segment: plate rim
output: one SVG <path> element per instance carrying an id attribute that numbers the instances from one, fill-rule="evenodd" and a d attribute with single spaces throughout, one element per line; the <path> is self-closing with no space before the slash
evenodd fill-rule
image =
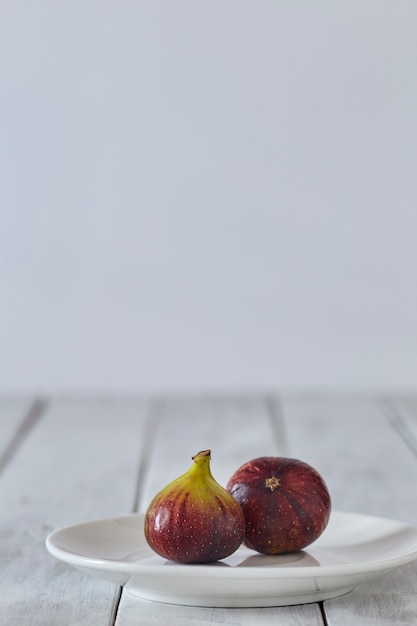
<path id="1" fill-rule="evenodd" d="M 381 522 L 396 525 L 399 529 L 415 531 L 415 545 L 413 550 L 377 560 L 327 565 L 307 566 L 300 566 L 296 568 L 262 566 L 255 568 L 248 566 L 235 566 L 223 568 L 213 567 L 213 564 L 192 564 L 193 576 L 202 575 L 206 578 L 248 578 L 248 571 L 256 572 L 256 578 L 272 579 L 287 578 L 301 579 L 315 577 L 324 578 L 330 576 L 348 576 L 354 574 L 362 574 L 376 572 L 385 572 L 406 563 L 417 559 L 417 527 L 402 521 L 384 517 L 352 512 L 332 511 L 331 518 L 367 519 L 376 523 Z M 74 567 L 90 570 L 123 573 L 131 575 L 150 574 L 154 575 L 162 571 L 167 575 L 166 559 L 161 558 L 161 563 L 144 564 L 139 561 L 135 562 L 129 562 L 93 557 L 77 554 L 59 547 L 55 542 L 61 535 L 79 528 L 118 521 L 135 519 L 139 520 L 144 518 L 144 513 L 130 513 L 128 514 L 98 518 L 73 524 L 56 529 L 48 534 L 45 540 L 45 544 L 49 553 L 56 558 Z M 169 574 L 177 576 L 186 577 L 190 576 L 190 564 L 169 562 Z M 313 542 L 304 551 L 313 546 L 317 542 Z M 259 554 L 253 551 L 254 556 Z"/>

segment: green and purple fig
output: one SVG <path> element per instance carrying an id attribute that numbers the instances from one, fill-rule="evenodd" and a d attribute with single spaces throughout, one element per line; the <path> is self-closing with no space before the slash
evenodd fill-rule
<path id="1" fill-rule="evenodd" d="M 210 467 L 211 450 L 204 450 L 192 457 L 193 463 L 188 471 L 170 483 L 153 498 L 145 514 L 144 529 L 145 537 L 150 547 L 158 554 L 167 559 L 183 563 L 204 563 L 213 562 L 224 558 L 236 551 L 243 541 L 245 526 L 244 518 L 241 508 L 234 498 L 213 478 Z"/>

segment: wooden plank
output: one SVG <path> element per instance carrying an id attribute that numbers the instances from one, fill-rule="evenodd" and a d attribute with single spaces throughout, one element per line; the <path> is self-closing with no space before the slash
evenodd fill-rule
<path id="1" fill-rule="evenodd" d="M 217 481 L 225 486 L 228 479 L 238 466 L 254 457 L 283 452 L 285 439 L 278 411 L 264 400 L 255 398 L 207 398 L 203 399 L 172 399 L 165 404 L 159 431 L 140 501 L 140 509 L 144 510 L 155 493 L 171 480 L 187 470 L 191 463 L 191 456 L 202 449 L 212 449 L 212 472 Z M 313 605 L 256 609 L 239 609 L 184 607 L 145 602 L 123 591 L 117 615 L 116 626 L 165 625 L 229 624 L 245 626 L 252 626 L 284 623 L 288 626 L 294 625 L 319 626 L 323 624 L 319 605 Z"/>
<path id="2" fill-rule="evenodd" d="M 264 400 L 257 398 L 224 398 L 209 397 L 205 399 L 180 398 L 168 400 L 161 407 L 162 418 L 158 435 L 150 462 L 147 478 L 141 497 L 139 508 L 144 511 L 153 496 L 172 479 L 187 471 L 192 462 L 190 458 L 200 450 L 212 449 L 212 472 L 217 481 L 224 486 L 236 468 L 253 457 L 273 453 L 277 448 L 271 424 L 271 419 Z"/>
<path id="3" fill-rule="evenodd" d="M 324 603 L 327 618 L 329 626 L 355 626 L 364 624 L 372 626 L 414 626 L 417 622 L 417 600 L 416 596 L 417 582 L 417 570 L 416 563 L 414 562 L 403 566 L 394 572 L 367 584 L 361 585 L 347 595 Z"/>
<path id="4" fill-rule="evenodd" d="M 288 607 L 264 608 L 246 608 L 242 609 L 187 607 L 142 601 L 124 592 L 117 616 L 116 625 L 121 626 L 141 625 L 198 626 L 214 625 L 235 626 L 275 626 L 280 623 L 286 626 L 318 626 L 323 624 L 319 607 L 315 604 L 303 605 Z"/>
<path id="5" fill-rule="evenodd" d="M 287 399 L 283 404 L 288 426 L 288 434 L 293 455 L 310 463 L 322 473 L 328 483 L 335 509 L 358 512 L 399 519 L 412 524 L 416 524 L 416 496 L 415 477 L 417 469 L 417 460 L 410 449 L 382 413 L 378 403 L 370 399 Z M 417 563 L 414 562 L 368 584 L 359 586 L 347 596 L 323 602 L 328 626 L 347 626 L 361 624 L 384 626 L 392 626 L 417 623 Z"/>
<path id="6" fill-rule="evenodd" d="M 336 396 L 328 398 L 285 398 L 283 403 L 292 455 L 310 463 L 322 473 L 328 483 L 335 509 L 395 518 L 411 524 L 416 522 L 415 486 L 413 480 L 416 470 L 416 460 L 411 450 L 407 447 L 383 414 L 376 401 L 365 398 L 345 398 Z"/>
<path id="7" fill-rule="evenodd" d="M 139 463 L 139 454 L 147 424 L 148 406 L 143 401 L 57 401 L 50 406 L 46 414 L 19 448 L 0 479 L 0 523 L 1 533 L 0 556 L 3 565 L 0 574 L 0 624 L 42 625 L 71 624 L 111 624 L 118 600 L 118 589 L 113 585 L 85 575 L 58 561 L 47 553 L 44 543 L 47 534 L 56 528 L 89 519 L 131 512 Z"/>

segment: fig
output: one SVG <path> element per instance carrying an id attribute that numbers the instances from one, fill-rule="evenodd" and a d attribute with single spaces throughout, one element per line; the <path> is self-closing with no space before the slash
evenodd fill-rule
<path id="1" fill-rule="evenodd" d="M 242 510 L 234 498 L 213 478 L 210 467 L 211 450 L 204 450 L 192 457 L 193 463 L 187 472 L 171 482 L 152 499 L 145 514 L 144 529 L 145 537 L 150 547 L 158 554 L 167 559 L 182 563 L 206 563 L 216 561 L 226 557 L 236 551 L 243 541 L 245 524 Z"/>
<path id="2" fill-rule="evenodd" d="M 259 457 L 244 464 L 232 475 L 225 487 L 241 506 L 245 519 L 245 535 L 243 543 L 248 547 L 262 554 L 280 554 L 299 551 L 315 541 L 322 533 L 326 527 L 330 516 L 331 500 L 327 485 L 319 473 L 308 464 L 297 459 L 280 457 Z"/>

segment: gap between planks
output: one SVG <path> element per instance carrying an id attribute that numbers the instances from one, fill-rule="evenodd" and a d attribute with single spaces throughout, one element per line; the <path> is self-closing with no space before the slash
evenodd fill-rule
<path id="1" fill-rule="evenodd" d="M 42 398 L 36 398 L 31 405 L 5 450 L 0 458 L 0 474 L 2 473 L 29 434 L 45 413 L 48 403 L 46 399 Z"/>
<path id="2" fill-rule="evenodd" d="M 139 504 L 143 487 L 148 471 L 150 458 L 154 445 L 161 421 L 164 400 L 155 400 L 150 407 L 146 423 L 141 447 L 140 449 L 135 492 L 132 507 L 132 513 L 137 513 L 139 508 Z"/>
<path id="3" fill-rule="evenodd" d="M 327 617 L 324 601 L 319 601 L 318 603 L 318 607 L 320 612 L 323 623 L 323 626 L 329 626 L 329 622 Z"/>
<path id="4" fill-rule="evenodd" d="M 135 490 L 131 509 L 132 513 L 137 513 L 139 508 L 139 504 L 144 483 L 148 472 L 149 462 L 161 421 L 163 402 L 162 400 L 155 400 L 150 407 L 146 422 L 141 446 L 139 452 L 139 458 Z M 122 597 L 124 590 L 123 586 L 119 586 L 115 593 L 113 604 L 109 620 L 109 626 L 115 626 L 117 622 L 117 618 Z"/>
<path id="5" fill-rule="evenodd" d="M 278 397 L 274 396 L 267 396 L 265 399 L 265 405 L 267 414 L 269 418 L 272 430 L 273 436 L 279 455 L 284 456 L 290 456 L 290 448 L 287 430 L 285 424 L 285 418 L 282 403 Z"/>
<path id="6" fill-rule="evenodd" d="M 377 404 L 382 412 L 388 420 L 393 428 L 394 428 L 415 456 L 417 456 L 417 425 L 415 419 L 400 400 L 385 398 L 381 398 L 377 400 Z"/>

